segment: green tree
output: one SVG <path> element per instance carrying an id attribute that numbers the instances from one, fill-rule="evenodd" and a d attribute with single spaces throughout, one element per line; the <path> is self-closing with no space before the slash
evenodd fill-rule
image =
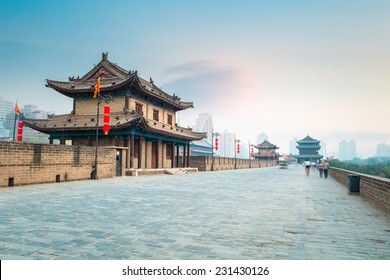
<path id="1" fill-rule="evenodd" d="M 366 163 L 359 163 L 336 160 L 332 160 L 330 163 L 330 166 L 334 167 L 348 170 L 356 172 L 382 177 L 390 179 L 390 160 L 386 160 L 382 161 L 372 158 L 374 159 L 368 159 Z"/>

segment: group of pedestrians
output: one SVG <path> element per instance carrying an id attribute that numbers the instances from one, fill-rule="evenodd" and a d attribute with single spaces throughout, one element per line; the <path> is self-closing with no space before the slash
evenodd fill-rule
<path id="1" fill-rule="evenodd" d="M 323 163 L 322 160 L 319 160 L 318 168 L 321 179 L 323 177 L 327 178 L 328 177 L 328 173 L 329 165 L 327 160 L 326 159 Z"/>
<path id="2" fill-rule="evenodd" d="M 328 176 L 328 174 L 329 164 L 327 160 L 321 161 L 323 160 L 319 160 L 317 167 L 318 168 L 320 177 L 323 178 L 321 177 L 327 178 Z M 303 164 L 307 178 L 310 175 L 310 171 L 311 163 L 308 159 L 306 159 Z"/>

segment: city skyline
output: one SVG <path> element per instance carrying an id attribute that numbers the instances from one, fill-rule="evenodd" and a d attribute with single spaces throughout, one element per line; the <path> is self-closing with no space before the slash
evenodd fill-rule
<path id="1" fill-rule="evenodd" d="M 45 79 L 67 80 L 69 76 L 82 76 L 99 61 L 102 52 L 108 52 L 110 60 L 127 69 L 136 70 L 144 77 L 150 77 L 168 93 L 178 95 L 184 101 L 193 101 L 195 108 L 178 114 L 182 126 L 192 126 L 199 113 L 208 112 L 213 115 L 214 129 L 220 131 L 228 130 L 236 133 L 241 140 L 255 142 L 258 133 L 265 132 L 271 141 L 279 146 L 282 153 L 289 153 L 289 140 L 295 137 L 302 139 L 308 135 L 326 143 L 329 156 L 338 149 L 338 143 L 345 139 L 353 139 L 357 144 L 358 153 L 365 157 L 376 155 L 377 143 L 390 143 L 390 133 L 381 121 L 390 117 L 388 106 L 390 102 L 389 88 L 390 33 L 388 34 L 390 2 L 383 1 L 285 1 L 196 1 L 183 3 L 179 1 L 114 1 L 109 4 L 102 1 L 64 2 L 52 1 L 5 1 L 0 2 L 0 21 L 3 31 L 0 36 L 2 90 L 0 96 L 14 102 L 19 98 L 19 105 L 36 104 L 45 111 L 66 114 L 72 110 L 71 99 L 55 93 L 45 87 Z"/>

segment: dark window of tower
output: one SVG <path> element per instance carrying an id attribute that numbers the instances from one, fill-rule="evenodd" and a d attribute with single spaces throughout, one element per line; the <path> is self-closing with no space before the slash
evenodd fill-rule
<path id="1" fill-rule="evenodd" d="M 154 109 L 153 110 L 153 120 L 158 121 L 159 121 L 159 111 Z"/>

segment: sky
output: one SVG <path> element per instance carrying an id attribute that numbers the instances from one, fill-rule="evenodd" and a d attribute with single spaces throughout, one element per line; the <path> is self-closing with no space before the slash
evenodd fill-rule
<path id="1" fill-rule="evenodd" d="M 11 101 L 18 99 L 20 105 L 35 104 L 41 109 L 58 114 L 69 113 L 72 109 L 72 100 L 45 86 L 45 79 L 66 81 L 69 76 L 82 76 L 101 60 L 101 52 L 107 52 L 109 60 L 128 70 L 137 70 L 140 76 L 146 79 L 152 77 L 155 83 L 168 93 L 177 95 L 184 101 L 194 101 L 194 108 L 177 113 L 182 126 L 193 126 L 199 113 L 209 113 L 213 115 L 214 131 L 233 131 L 240 140 L 255 142 L 257 135 L 263 132 L 268 135 L 269 141 L 279 146 L 281 153 L 289 153 L 289 140 L 295 137 L 302 139 L 308 135 L 326 143 L 328 155 L 337 154 L 339 143 L 343 140 L 355 140 L 359 156 L 368 157 L 375 154 L 377 143 L 390 143 L 390 30 L 390 1 L 384 0 L 202 0 L 190 1 L 172 0 L 158 1 L 146 0 L 100 1 L 1 0 L 0 5 L 0 96 Z"/>

